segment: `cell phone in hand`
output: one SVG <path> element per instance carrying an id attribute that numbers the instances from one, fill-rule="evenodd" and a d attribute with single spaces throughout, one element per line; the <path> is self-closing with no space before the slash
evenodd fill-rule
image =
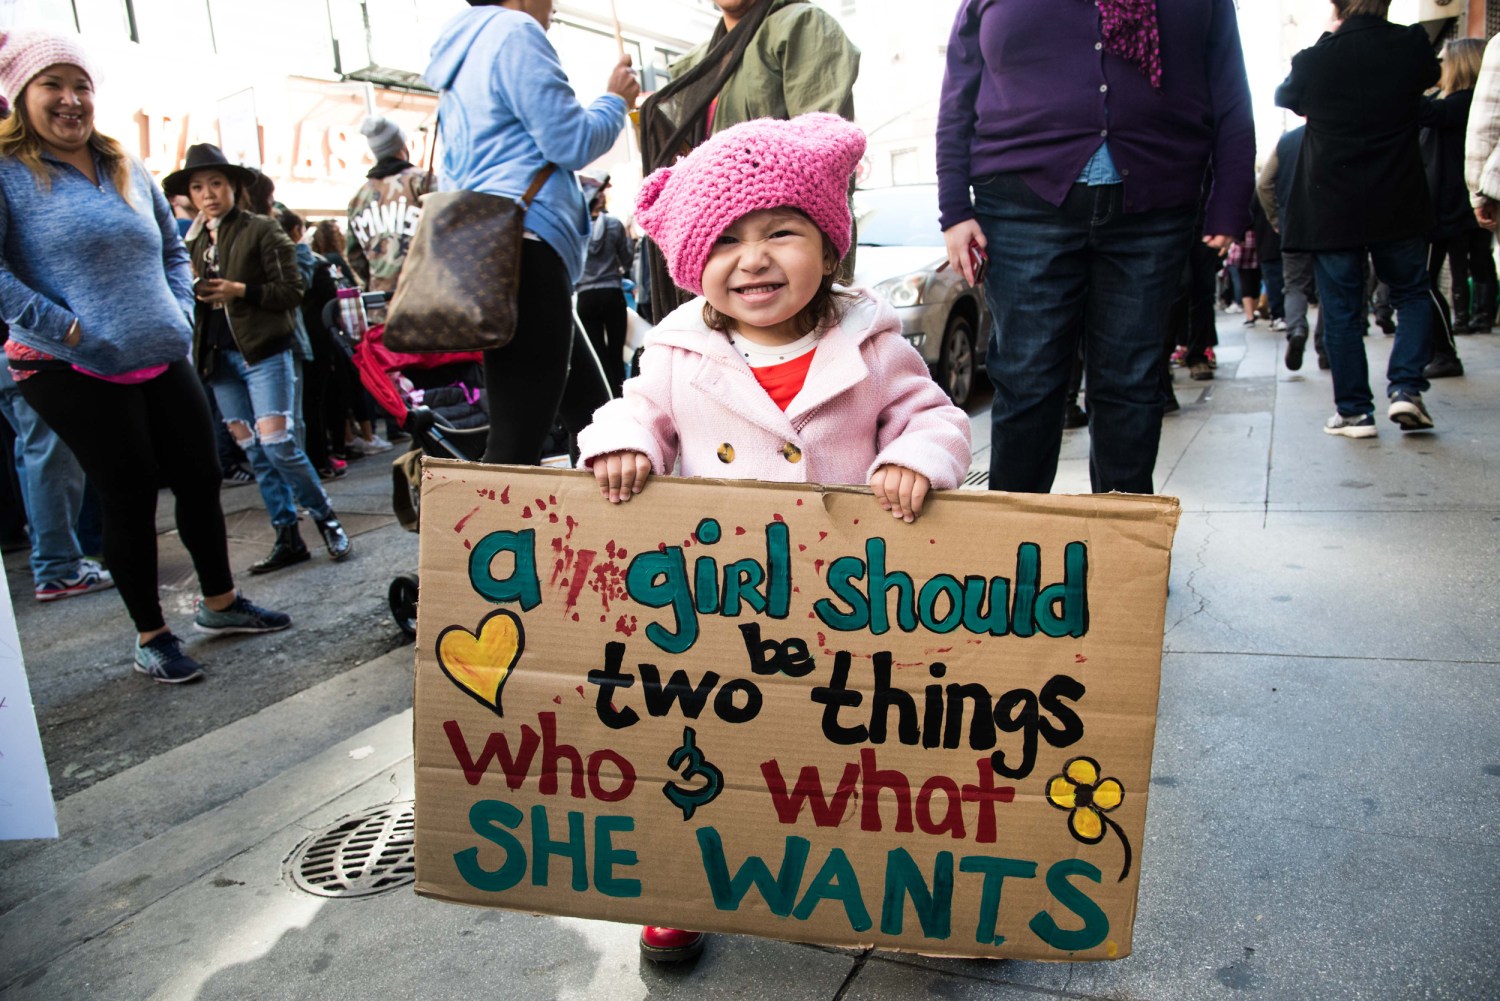
<path id="1" fill-rule="evenodd" d="M 977 287 L 982 284 L 987 262 L 987 256 L 984 250 L 975 242 L 971 242 L 967 248 L 973 277 L 973 285 Z"/>

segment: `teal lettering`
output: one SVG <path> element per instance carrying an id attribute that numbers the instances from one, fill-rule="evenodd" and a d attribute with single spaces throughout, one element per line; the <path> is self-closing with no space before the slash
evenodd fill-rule
<path id="1" fill-rule="evenodd" d="M 613 872 L 614 865 L 635 866 L 638 860 L 637 853 L 633 850 L 615 848 L 612 843 L 613 833 L 634 831 L 634 818 L 617 816 L 598 816 L 595 820 L 595 844 L 594 877 L 595 888 L 604 895 L 616 898 L 637 898 L 641 896 L 642 884 L 638 879 L 616 878 Z"/>
<path id="2" fill-rule="evenodd" d="M 904 849 L 897 848 L 888 853 L 881 921 L 881 933 L 894 936 L 902 934 L 906 899 L 910 898 L 925 937 L 944 941 L 951 935 L 951 909 L 954 880 L 954 855 L 950 852 L 940 852 L 935 856 L 933 880 L 930 888 L 912 856 Z"/>
<path id="3" fill-rule="evenodd" d="M 528 529 L 521 532 L 498 531 L 487 535 L 474 546 L 470 556 L 469 569 L 471 584 L 475 591 L 487 600 L 496 603 L 519 602 L 523 610 L 530 610 L 541 603 L 540 588 L 535 561 L 535 529 Z M 511 574 L 502 580 L 494 576 L 491 565 L 496 556 L 505 552 L 513 554 L 515 562 Z"/>
<path id="4" fill-rule="evenodd" d="M 1004 878 L 1011 877 L 1031 879 L 1035 877 L 1037 866 L 1035 862 L 988 856 L 969 856 L 960 860 L 959 868 L 962 872 L 983 874 L 983 879 L 975 939 L 978 944 L 999 946 L 1007 940 L 997 932 Z"/>
<path id="5" fill-rule="evenodd" d="M 843 850 L 835 848 L 831 852 L 792 916 L 798 920 L 809 920 L 819 903 L 825 899 L 841 901 L 844 906 L 847 919 L 852 930 L 862 932 L 872 927 L 872 921 L 862 899 L 857 876 Z"/>
<path id="6" fill-rule="evenodd" d="M 493 800 L 484 800 L 473 803 L 469 812 L 469 823 L 474 832 L 504 850 L 506 858 L 498 870 L 485 870 L 478 862 L 479 849 L 475 846 L 454 854 L 454 861 L 459 873 L 468 884 L 481 891 L 498 893 L 508 890 L 518 884 L 526 872 L 527 860 L 523 846 L 515 837 L 502 828 L 517 829 L 523 820 L 523 812 L 509 803 Z"/>
<path id="7" fill-rule="evenodd" d="M 1035 634 L 1036 624 L 1034 616 L 1040 579 L 1040 547 L 1034 543 L 1023 543 L 1018 547 L 1017 566 L 1011 620 L 1012 632 L 1019 637 L 1029 637 Z"/>
<path id="8" fill-rule="evenodd" d="M 684 653 L 695 644 L 698 634 L 698 623 L 690 590 L 684 557 L 680 547 L 669 547 L 664 550 L 650 551 L 638 554 L 632 561 L 626 572 L 626 587 L 631 598 L 649 608 L 673 607 L 676 631 L 670 631 L 657 622 L 649 623 L 645 629 L 646 636 L 660 649 L 673 654 Z"/>
<path id="9" fill-rule="evenodd" d="M 791 592 L 791 564 L 789 527 L 783 522 L 773 522 L 766 526 L 767 560 L 767 615 L 776 619 L 784 619 L 789 616 Z"/>
<path id="10" fill-rule="evenodd" d="M 565 841 L 551 841 L 547 811 L 543 805 L 535 805 L 531 811 L 533 867 L 532 884 L 539 887 L 549 885 L 550 856 L 555 855 L 572 860 L 571 889 L 581 892 L 588 890 L 587 869 L 587 848 L 584 832 L 584 817 L 580 811 L 568 811 L 568 835 Z"/>
<path id="11" fill-rule="evenodd" d="M 694 566 L 695 586 L 695 603 L 698 612 L 706 615 L 714 613 L 718 607 L 718 569 L 716 561 L 711 557 L 704 556 L 697 559 Z"/>
<path id="12" fill-rule="evenodd" d="M 977 634 L 1006 635 L 1009 630 L 1009 580 L 1002 577 L 990 578 L 987 591 L 985 577 L 969 576 L 964 579 L 964 600 L 963 625 L 967 631 Z"/>
<path id="13" fill-rule="evenodd" d="M 1064 581 L 1047 586 L 1036 597 L 1034 607 L 1035 619 L 1039 628 L 1045 635 L 1055 638 L 1066 636 L 1082 638 L 1088 630 L 1087 577 L 1087 549 L 1083 542 L 1067 543 L 1064 555 Z"/>
<path id="14" fill-rule="evenodd" d="M 865 565 L 858 557 L 845 556 L 834 559 L 830 564 L 825 581 L 833 595 L 847 604 L 848 611 L 841 610 L 831 599 L 823 598 L 815 602 L 814 609 L 820 620 L 832 628 L 841 631 L 860 631 L 868 627 L 870 614 L 869 604 L 860 588 L 852 582 L 865 577 Z"/>
<path id="15" fill-rule="evenodd" d="M 954 576 L 941 574 L 927 581 L 921 588 L 919 600 L 919 617 L 923 627 L 934 633 L 945 634 L 954 631 L 961 622 L 964 612 L 964 599 L 962 587 Z M 936 602 L 940 596 L 947 596 L 950 607 L 941 619 L 936 617 Z"/>
<path id="16" fill-rule="evenodd" d="M 736 911 L 753 884 L 766 901 L 770 912 L 781 917 L 789 916 L 795 904 L 809 852 L 810 844 L 807 839 L 793 836 L 786 837 L 786 846 L 781 868 L 774 878 L 766 864 L 759 856 L 749 855 L 734 876 L 729 873 L 721 836 L 714 827 L 703 827 L 696 832 L 705 872 L 716 908 L 722 911 Z"/>
<path id="17" fill-rule="evenodd" d="M 741 612 L 741 602 L 748 604 L 755 612 L 764 612 L 767 606 L 765 599 L 757 589 L 764 581 L 764 569 L 755 559 L 746 559 L 727 564 L 724 569 L 723 615 L 728 616 L 738 616 Z"/>
<path id="18" fill-rule="evenodd" d="M 897 593 L 897 621 L 903 633 L 915 631 L 917 624 L 913 610 L 915 593 L 914 584 L 909 574 L 903 571 L 887 572 L 885 564 L 886 554 L 886 541 L 880 537 L 866 540 L 866 560 L 869 577 L 870 615 L 870 632 L 878 636 L 890 630 L 887 609 L 887 594 L 893 587 Z"/>
<path id="19" fill-rule="evenodd" d="M 1107 915 L 1093 900 L 1068 881 L 1070 876 L 1083 876 L 1097 883 L 1101 881 L 1101 870 L 1080 859 L 1064 859 L 1050 866 L 1045 878 L 1046 886 L 1059 903 L 1084 920 L 1083 927 L 1075 930 L 1062 929 L 1047 911 L 1038 912 L 1029 923 L 1031 930 L 1046 944 L 1057 949 L 1070 952 L 1084 951 L 1096 947 L 1105 941 L 1110 927 Z"/>

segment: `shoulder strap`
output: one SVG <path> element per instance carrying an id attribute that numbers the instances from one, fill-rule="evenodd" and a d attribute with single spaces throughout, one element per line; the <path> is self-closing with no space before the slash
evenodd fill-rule
<path id="1" fill-rule="evenodd" d="M 520 200 L 523 207 L 528 208 L 532 201 L 552 175 L 556 169 L 556 165 L 548 162 L 537 172 L 528 188 Z"/>

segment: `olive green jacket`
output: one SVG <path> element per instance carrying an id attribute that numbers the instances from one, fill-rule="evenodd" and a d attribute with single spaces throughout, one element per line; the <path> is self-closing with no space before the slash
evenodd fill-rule
<path id="1" fill-rule="evenodd" d="M 246 284 L 246 295 L 225 305 L 232 336 L 247 363 L 255 364 L 292 347 L 294 332 L 293 312 L 301 306 L 304 288 L 293 242 L 274 219 L 234 209 L 218 227 L 218 270 L 221 277 Z M 210 305 L 198 301 L 194 317 L 194 358 L 202 375 L 212 374 L 213 360 L 205 339 Z M 204 259 L 211 241 L 206 227 L 189 243 L 194 279 L 204 278 Z"/>
<path id="2" fill-rule="evenodd" d="M 798 0 L 769 0 L 773 8 L 745 53 L 742 63 L 720 92 L 713 120 L 714 133 L 743 122 L 762 117 L 786 119 L 817 110 L 854 120 L 853 87 L 858 75 L 860 54 L 833 16 L 812 4 Z M 707 41 L 686 53 L 669 67 L 675 78 L 702 61 L 711 43 Z"/>

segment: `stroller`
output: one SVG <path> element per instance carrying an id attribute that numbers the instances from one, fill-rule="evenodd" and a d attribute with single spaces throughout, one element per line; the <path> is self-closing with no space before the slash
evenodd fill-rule
<path id="1" fill-rule="evenodd" d="M 351 361 L 361 383 L 374 400 L 413 439 L 413 452 L 422 455 L 478 462 L 484 452 L 488 430 L 488 413 L 483 386 L 482 354 L 478 352 L 413 354 L 392 351 L 383 344 L 383 323 L 359 332 L 344 329 L 337 298 L 325 305 L 322 320 Z M 393 505 L 405 528 L 415 532 L 419 498 L 414 479 L 415 463 L 410 452 L 393 464 Z M 419 578 L 414 572 L 395 576 L 388 589 L 388 604 L 396 624 L 408 637 L 415 637 Z M 375 292 L 361 295 L 365 310 L 384 307 L 390 294 Z"/>

